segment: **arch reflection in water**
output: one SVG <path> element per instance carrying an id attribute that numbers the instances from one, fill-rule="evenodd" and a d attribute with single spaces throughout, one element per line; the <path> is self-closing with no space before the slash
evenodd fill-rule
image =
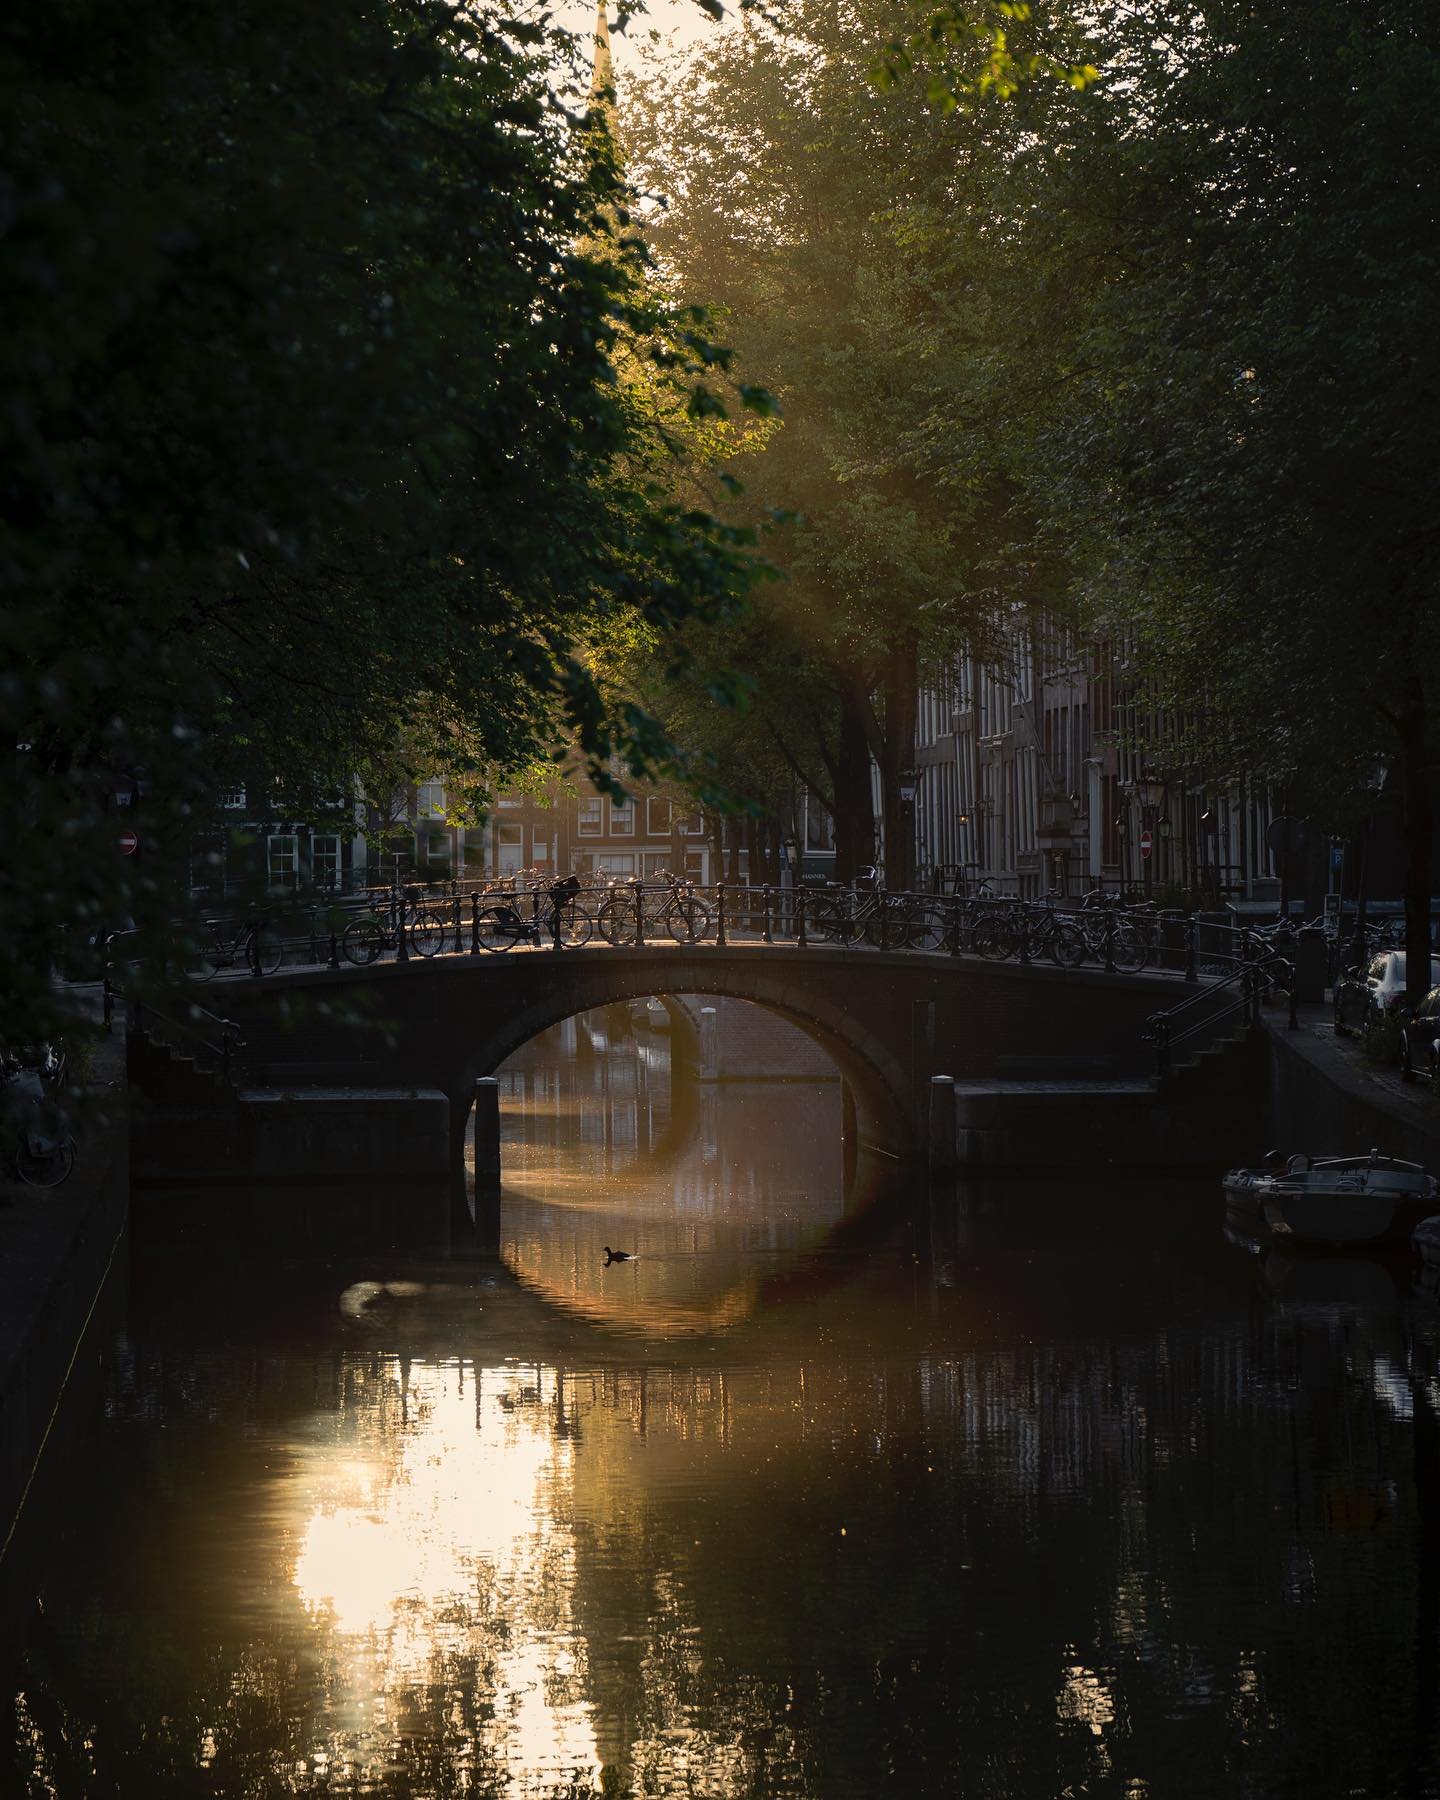
<path id="1" fill-rule="evenodd" d="M 500 1070 L 504 1180 L 500 1248 L 509 1268 L 550 1303 L 616 1330 L 658 1337 L 720 1331 L 751 1314 L 763 1283 L 788 1263 L 824 1242 L 846 1212 L 839 1075 L 758 1081 L 699 1081 L 670 1033 L 656 1032 L 622 1008 L 578 1016 L 534 1041 Z M 605 1268 L 605 1244 L 630 1249 L 634 1260 Z M 772 1022 L 777 1045 L 791 1029 Z"/>

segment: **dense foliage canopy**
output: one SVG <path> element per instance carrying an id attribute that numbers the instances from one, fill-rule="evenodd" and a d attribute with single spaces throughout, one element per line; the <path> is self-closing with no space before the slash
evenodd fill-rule
<path id="1" fill-rule="evenodd" d="M 673 500 L 665 420 L 716 356 L 688 316 L 672 316 L 646 289 L 642 251 L 622 245 L 624 197 L 605 135 L 586 114 L 587 67 L 567 85 L 566 40 L 486 5 L 458 9 L 442 0 L 204 0 L 196 6 L 21 0 L 0 18 L 0 245 L 7 277 L 0 422 L 0 721 L 9 754 L 0 975 L 8 1035 L 39 1020 L 47 948 L 131 917 L 143 922 L 174 907 L 183 847 L 240 761 L 277 773 L 297 814 L 357 772 L 378 787 L 409 774 L 515 766 L 569 732 L 599 767 L 617 750 L 642 764 L 667 752 L 639 714 L 607 707 L 587 652 L 614 631 L 666 632 L 679 618 L 726 609 L 746 584 L 745 535 Z M 122 862 L 116 838 L 131 819 L 142 831 L 142 855 Z M 622 352 L 641 378 L 615 379 Z M 117 820 L 116 795 L 139 804 Z"/>

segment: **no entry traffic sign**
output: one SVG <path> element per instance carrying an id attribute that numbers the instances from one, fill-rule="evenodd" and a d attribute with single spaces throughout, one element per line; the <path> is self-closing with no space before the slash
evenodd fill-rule
<path id="1" fill-rule="evenodd" d="M 1140 854 L 1142 858 L 1149 858 L 1152 853 L 1152 832 L 1147 829 L 1142 831 L 1139 841 Z"/>
<path id="2" fill-rule="evenodd" d="M 127 856 L 135 854 L 139 846 L 139 836 L 134 830 L 126 829 L 120 833 L 118 843 L 121 854 Z"/>

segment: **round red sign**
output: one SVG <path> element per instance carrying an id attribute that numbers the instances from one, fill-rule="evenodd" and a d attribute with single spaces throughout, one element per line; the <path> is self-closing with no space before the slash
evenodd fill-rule
<path id="1" fill-rule="evenodd" d="M 133 830 L 128 829 L 121 832 L 118 842 L 121 855 L 127 856 L 132 855 L 138 850 L 139 844 L 138 834 Z"/>
<path id="2" fill-rule="evenodd" d="M 1147 859 L 1152 853 L 1152 835 L 1149 829 L 1142 831 L 1139 841 L 1140 856 Z"/>

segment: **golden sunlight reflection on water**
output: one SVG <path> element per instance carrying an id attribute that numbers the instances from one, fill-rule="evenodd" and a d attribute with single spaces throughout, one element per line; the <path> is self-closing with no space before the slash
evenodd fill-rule
<path id="1" fill-rule="evenodd" d="M 341 1718 L 385 1720 L 403 1691 L 428 1682 L 448 1682 L 455 1662 L 481 1651 L 488 1663 L 494 1708 L 487 1752 L 523 1790 L 531 1779 L 560 1770 L 594 1779 L 600 1769 L 590 1711 L 579 1690 L 581 1653 L 574 1618 L 575 1560 L 573 1534 L 567 1521 L 572 1455 L 545 1405 L 518 1404 L 537 1379 L 532 1370 L 409 1364 L 388 1358 L 328 1443 L 312 1447 L 293 1489 L 297 1543 L 292 1582 L 303 1606 L 330 1640 L 326 1659 L 344 1690 L 333 1698 Z"/>

